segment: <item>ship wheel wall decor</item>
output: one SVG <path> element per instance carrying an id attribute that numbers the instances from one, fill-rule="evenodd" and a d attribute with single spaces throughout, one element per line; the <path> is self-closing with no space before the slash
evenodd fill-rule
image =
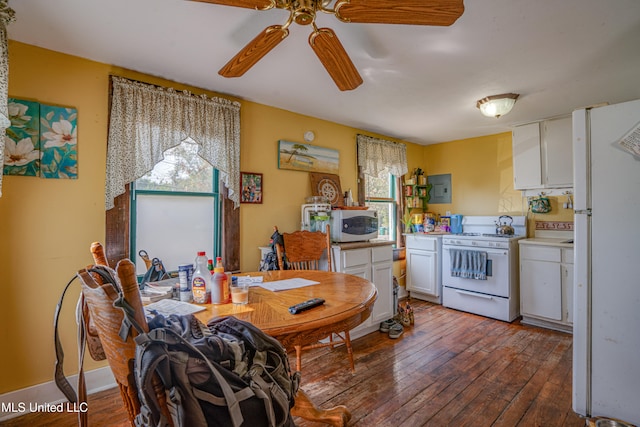
<path id="1" fill-rule="evenodd" d="M 275 8 L 289 10 L 289 17 L 283 25 L 271 25 L 263 30 L 217 72 L 224 77 L 240 77 L 285 39 L 289 34 L 289 26 L 294 22 L 299 25 L 311 25 L 312 31 L 309 37 L 309 43 L 327 72 L 341 91 L 353 90 L 362 84 L 363 80 L 334 31 L 329 28 L 318 28 L 315 22 L 316 14 L 320 12 L 334 15 L 340 22 L 351 23 L 397 24 L 433 26 L 450 26 L 464 13 L 463 0 L 190 0 L 201 2 L 259 10 L 267 10 Z"/>
<path id="2" fill-rule="evenodd" d="M 332 207 L 343 206 L 343 195 L 341 189 L 339 176 L 334 174 L 310 173 L 311 188 L 313 196 L 322 196 L 329 201 Z"/>

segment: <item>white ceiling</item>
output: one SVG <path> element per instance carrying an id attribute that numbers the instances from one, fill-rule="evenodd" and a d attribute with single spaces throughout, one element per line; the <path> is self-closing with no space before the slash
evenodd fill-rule
<path id="1" fill-rule="evenodd" d="M 240 78 L 225 79 L 216 72 L 265 26 L 284 23 L 288 14 L 282 10 L 259 11 L 183 0 L 9 0 L 9 6 L 15 10 L 17 19 L 7 30 L 10 39 L 126 68 L 221 93 L 420 144 L 430 144 L 509 131 L 514 124 L 570 113 L 573 109 L 602 102 L 615 103 L 640 98 L 640 0 L 465 0 L 465 12 L 451 27 L 441 27 L 343 23 L 330 15 L 318 14 L 317 25 L 334 29 L 365 82 L 355 90 L 340 93 L 307 43 L 310 28 L 292 24 L 289 37 Z M 484 118 L 474 104 L 479 98 L 512 91 L 521 95 L 511 113 L 498 119 Z"/>

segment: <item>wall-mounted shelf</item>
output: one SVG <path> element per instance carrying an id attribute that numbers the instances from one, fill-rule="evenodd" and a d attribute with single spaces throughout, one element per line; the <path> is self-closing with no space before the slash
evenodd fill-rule
<path id="1" fill-rule="evenodd" d="M 430 197 L 429 192 L 431 185 L 403 184 L 403 193 L 405 200 L 405 204 L 407 208 L 412 209 L 426 209 Z"/>

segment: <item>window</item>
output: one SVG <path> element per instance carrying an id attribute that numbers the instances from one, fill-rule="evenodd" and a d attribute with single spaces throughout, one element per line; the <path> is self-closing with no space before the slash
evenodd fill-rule
<path id="1" fill-rule="evenodd" d="M 164 152 L 164 159 L 156 164 L 153 170 L 133 183 L 131 194 L 131 235 L 130 244 L 132 257 L 135 261 L 137 274 L 142 275 L 147 270 L 143 261 L 138 255 L 139 250 L 147 250 L 149 257 L 161 258 L 167 270 L 176 270 L 179 264 L 192 263 L 197 251 L 206 251 L 208 258 L 212 259 L 221 254 L 221 202 L 218 186 L 218 171 L 198 155 L 199 146 L 190 139 Z"/>
<path id="2" fill-rule="evenodd" d="M 396 241 L 396 219 L 397 203 L 395 197 L 395 177 L 389 173 L 382 173 L 382 178 L 366 174 L 364 174 L 365 186 L 365 205 L 372 209 L 377 211 L 378 217 L 379 227 L 378 231 L 380 239 Z"/>

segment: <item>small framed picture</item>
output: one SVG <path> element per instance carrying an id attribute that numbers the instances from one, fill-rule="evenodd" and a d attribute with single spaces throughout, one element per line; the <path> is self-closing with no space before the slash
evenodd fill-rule
<path id="1" fill-rule="evenodd" d="M 263 199 L 263 173 L 240 172 L 241 176 L 240 182 L 241 186 L 241 195 L 240 199 L 241 203 L 248 203 L 261 204 Z"/>

